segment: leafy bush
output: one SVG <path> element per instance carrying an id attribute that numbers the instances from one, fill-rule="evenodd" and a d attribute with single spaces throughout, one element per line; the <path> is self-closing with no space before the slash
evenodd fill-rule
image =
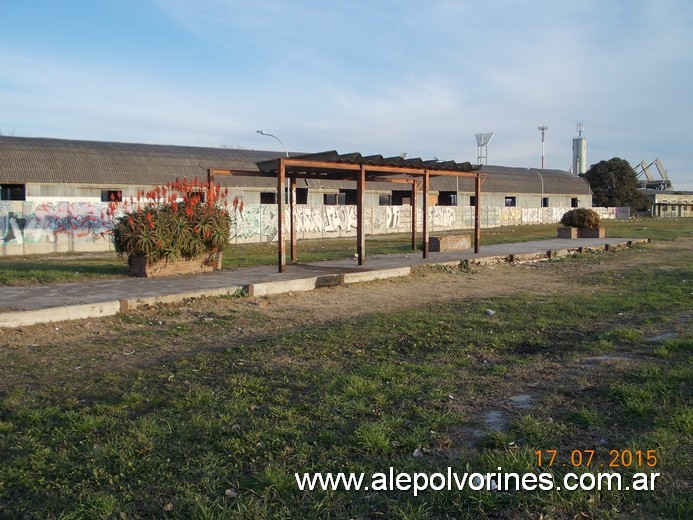
<path id="1" fill-rule="evenodd" d="M 222 251 L 229 242 L 230 232 L 230 219 L 226 206 L 227 189 L 222 191 L 218 185 L 212 190 L 204 190 L 205 186 L 196 179 L 192 181 L 178 181 L 157 187 L 149 192 L 138 192 L 137 200 L 130 199 L 130 210 L 115 218 L 112 234 L 112 239 L 116 252 L 120 255 L 143 255 L 149 266 L 160 260 L 175 261 L 181 259 L 195 259 L 204 255 Z M 112 203 L 115 210 L 117 204 Z"/>
<path id="2" fill-rule="evenodd" d="M 598 228 L 600 225 L 600 218 L 598 213 L 588 208 L 576 208 L 565 213 L 561 219 L 561 224 L 567 227 L 590 228 Z"/>

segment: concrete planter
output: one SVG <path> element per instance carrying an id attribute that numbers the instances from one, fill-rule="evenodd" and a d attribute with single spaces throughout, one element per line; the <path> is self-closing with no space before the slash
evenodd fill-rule
<path id="1" fill-rule="evenodd" d="M 602 226 L 597 228 L 578 228 L 578 238 L 605 238 L 605 230 Z"/>
<path id="2" fill-rule="evenodd" d="M 128 261 L 131 276 L 142 277 L 158 277 L 200 273 L 221 270 L 222 253 L 218 252 L 197 259 L 189 260 L 180 260 L 173 262 L 169 262 L 164 260 L 159 261 L 152 265 L 147 265 L 146 261 L 143 255 L 130 255 Z"/>
<path id="3" fill-rule="evenodd" d="M 602 227 L 594 228 L 560 227 L 558 231 L 557 237 L 566 239 L 589 238 L 605 238 L 605 228 Z"/>
<path id="4" fill-rule="evenodd" d="M 578 238 L 578 228 L 572 227 L 559 227 L 558 229 L 557 238 L 570 239 L 574 239 Z"/>

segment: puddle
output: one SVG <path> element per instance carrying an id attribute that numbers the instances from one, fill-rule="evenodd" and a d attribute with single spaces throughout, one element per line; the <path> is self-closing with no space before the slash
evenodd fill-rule
<path id="1" fill-rule="evenodd" d="M 505 414 L 502 410 L 491 410 L 484 413 L 481 426 L 470 430 L 471 436 L 477 441 L 482 438 L 491 431 L 503 431 L 507 426 L 508 420 Z"/>
<path id="2" fill-rule="evenodd" d="M 488 429 L 496 431 L 503 430 L 507 425 L 508 421 L 503 411 L 499 410 L 490 410 L 485 413 L 483 421 L 484 421 L 484 426 Z"/>
<path id="3" fill-rule="evenodd" d="M 666 333 L 661 334 L 654 336 L 653 336 L 646 338 L 646 341 L 651 342 L 662 342 L 676 337 L 676 333 L 674 332 L 668 332 Z"/>
<path id="4" fill-rule="evenodd" d="M 482 419 L 482 428 L 472 430 L 475 438 L 480 438 L 490 431 L 501 431 L 507 428 L 509 421 L 505 411 L 498 409 L 493 409 L 485 412 Z M 518 394 L 510 399 L 510 402 L 514 407 L 525 410 L 531 409 L 535 407 L 534 398 L 528 394 Z"/>
<path id="5" fill-rule="evenodd" d="M 524 410 L 529 410 L 534 408 L 535 406 L 534 398 L 528 394 L 520 394 L 510 398 L 511 405 L 517 408 Z"/>

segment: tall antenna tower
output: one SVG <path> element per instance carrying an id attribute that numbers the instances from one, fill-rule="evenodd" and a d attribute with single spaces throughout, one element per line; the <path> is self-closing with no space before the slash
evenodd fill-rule
<path id="1" fill-rule="evenodd" d="M 580 176 L 584 175 L 586 172 L 587 156 L 587 148 L 586 139 L 583 135 L 584 129 L 583 123 L 577 123 L 577 127 L 578 137 L 573 139 L 573 158 L 572 169 L 574 174 Z"/>
<path id="2" fill-rule="evenodd" d="M 476 133 L 475 135 L 477 143 L 477 154 L 478 160 L 477 164 L 487 164 L 487 150 L 487 146 L 493 135 L 493 131 L 489 133 Z M 482 161 L 486 161 L 485 163 Z"/>
<path id="3" fill-rule="evenodd" d="M 538 126 L 538 130 L 541 131 L 542 152 L 541 161 L 541 168 L 544 169 L 545 147 L 544 149 L 545 135 L 546 130 L 548 130 L 548 126 L 544 125 Z"/>

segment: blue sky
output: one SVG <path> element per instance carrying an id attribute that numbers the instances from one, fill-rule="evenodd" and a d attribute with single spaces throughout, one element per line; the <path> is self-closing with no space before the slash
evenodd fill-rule
<path id="1" fill-rule="evenodd" d="M 467 0 L 330 0 L 253 0 L 0 0 L 0 133 L 9 135 L 281 150 L 277 141 L 254 133 L 258 128 L 279 136 L 290 150 L 312 152 L 327 150 L 416 156 L 476 162 L 475 132 L 495 132 L 488 148 L 488 164 L 533 167 L 541 165 L 540 125 L 547 125 L 545 167 L 569 169 L 577 122 L 584 122 L 589 164 L 618 156 L 634 165 L 660 157 L 677 188 L 693 188 L 693 4 L 688 0 L 619 1 Z"/>

